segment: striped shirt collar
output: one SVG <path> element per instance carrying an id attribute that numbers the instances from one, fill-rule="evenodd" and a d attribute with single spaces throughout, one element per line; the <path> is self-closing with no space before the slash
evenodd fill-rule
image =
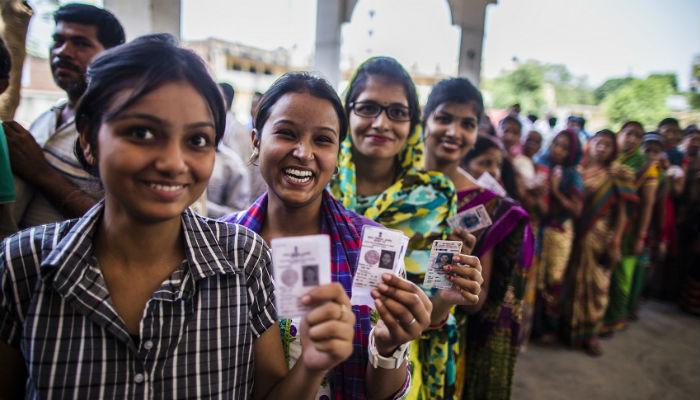
<path id="1" fill-rule="evenodd" d="M 104 211 L 104 199 L 94 206 L 70 228 L 69 232 L 57 243 L 43 243 L 42 253 L 49 251 L 48 255 L 41 263 L 41 273 L 45 280 L 52 275 L 53 285 L 59 293 L 66 295 L 72 291 L 73 287 L 84 270 L 85 264 L 94 264 L 93 238 Z M 191 276 L 195 282 L 217 274 L 235 274 L 240 273 L 227 258 L 217 239 L 217 232 L 212 231 L 212 226 L 205 224 L 188 208 L 181 214 L 187 267 Z"/>

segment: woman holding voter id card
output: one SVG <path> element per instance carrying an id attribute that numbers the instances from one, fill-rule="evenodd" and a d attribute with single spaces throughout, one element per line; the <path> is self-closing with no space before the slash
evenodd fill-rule
<path id="1" fill-rule="evenodd" d="M 260 237 L 243 227 L 203 218 L 187 208 L 203 194 L 214 166 L 215 149 L 224 132 L 226 110 L 219 89 L 210 76 L 204 61 L 192 52 L 178 47 L 165 35 L 142 37 L 102 53 L 87 69 L 88 86 L 75 112 L 80 142 L 76 150 L 83 167 L 101 179 L 105 197 L 79 219 L 38 226 L 20 232 L 4 241 L 0 255 L 0 361 L 4 379 L 14 375 L 15 394 L 6 398 L 19 398 L 26 387 L 26 398 L 120 398 L 191 399 L 304 398 L 315 394 L 323 376 L 318 370 L 330 362 L 325 358 L 343 359 L 350 352 L 344 348 L 325 356 L 320 353 L 301 368 L 288 372 L 279 338 L 268 249 Z M 12 387 L 2 384 L 0 392 L 2 399 Z"/>
<path id="2" fill-rule="evenodd" d="M 405 396 L 411 383 L 407 360 L 408 342 L 418 337 L 430 323 L 431 301 L 417 286 L 401 277 L 401 248 L 365 251 L 362 261 L 360 255 L 367 244 L 361 240 L 370 229 L 384 239 L 402 234 L 385 228 L 344 208 L 326 189 L 337 168 L 340 144 L 346 136 L 348 122 L 340 100 L 332 87 L 325 80 L 303 73 L 288 73 L 278 79 L 261 98 L 255 118 L 252 136 L 254 156 L 269 189 L 249 209 L 226 218 L 258 232 L 272 245 L 277 297 L 290 299 L 281 307 L 283 316 L 302 316 L 280 321 L 282 344 L 293 372 L 300 364 L 325 375 L 316 399 L 400 398 Z M 377 266 L 379 282 L 367 291 L 369 300 L 358 301 L 355 291 L 361 269 L 367 262 Z M 291 296 L 299 287 L 307 289 L 298 300 Z M 294 259 L 304 259 L 296 267 Z"/>
<path id="3" fill-rule="evenodd" d="M 519 345 L 526 272 L 531 262 L 534 246 L 528 215 L 517 202 L 480 186 L 477 181 L 485 170 L 498 170 L 498 164 L 480 160 L 490 150 L 501 152 L 499 146 L 475 145 L 479 140 L 488 140 L 478 137 L 478 125 L 484 109 L 481 93 L 465 78 L 453 78 L 438 82 L 431 91 L 424 109 L 423 133 L 426 147 L 426 168 L 442 172 L 454 182 L 458 198 L 458 214 L 452 219 L 475 234 L 478 239 L 472 253 L 481 259 L 484 282 L 478 304 L 457 309 L 458 321 L 467 322 L 465 327 L 461 325 L 460 335 L 466 335 L 467 350 L 459 355 L 458 371 L 457 394 L 469 399 L 508 399 Z M 465 157 L 487 167 L 463 169 L 460 164 Z M 488 215 L 483 219 L 481 210 Z"/>
<path id="4" fill-rule="evenodd" d="M 396 60 L 386 57 L 374 57 L 363 63 L 354 74 L 346 94 L 345 109 L 349 119 L 350 133 L 342 142 L 339 165 L 339 172 L 332 185 L 333 192 L 345 207 L 389 228 L 402 231 L 410 240 L 405 260 L 408 279 L 421 285 L 431 278 L 431 299 L 433 306 L 429 330 L 411 345 L 412 386 L 408 398 L 450 398 L 454 395 L 455 375 L 455 356 L 458 352 L 456 323 L 451 311 L 456 304 L 473 305 L 477 303 L 482 281 L 478 258 L 459 254 L 459 250 L 450 249 L 450 254 L 454 254 L 449 269 L 440 271 L 434 267 L 435 243 L 443 243 L 447 238 L 473 245 L 473 237 L 461 228 L 455 231 L 463 236 L 452 235 L 446 219 L 456 212 L 456 198 L 453 185 L 442 173 L 424 171 L 423 166 L 423 143 L 420 132 L 420 110 L 415 86 L 407 72 Z"/>

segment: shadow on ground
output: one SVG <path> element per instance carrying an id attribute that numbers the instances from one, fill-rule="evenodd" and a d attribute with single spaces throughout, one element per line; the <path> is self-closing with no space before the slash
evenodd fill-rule
<path id="1" fill-rule="evenodd" d="M 639 320 L 612 338 L 602 341 L 604 353 L 599 359 L 588 356 L 582 352 L 558 346 L 547 347 L 530 344 L 527 350 L 519 356 L 514 379 L 513 400 L 545 399 L 549 400 L 606 399 L 700 399 L 700 319 L 681 312 L 675 305 L 656 302 L 646 302 L 642 307 Z"/>

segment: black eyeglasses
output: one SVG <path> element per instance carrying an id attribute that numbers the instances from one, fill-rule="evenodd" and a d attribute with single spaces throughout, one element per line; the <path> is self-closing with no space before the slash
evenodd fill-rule
<path id="1" fill-rule="evenodd" d="M 385 107 L 373 101 L 361 101 L 349 103 L 355 115 L 366 118 L 374 118 L 379 116 L 384 111 L 389 119 L 400 122 L 410 121 L 411 117 L 408 107 L 398 104 L 391 104 Z"/>

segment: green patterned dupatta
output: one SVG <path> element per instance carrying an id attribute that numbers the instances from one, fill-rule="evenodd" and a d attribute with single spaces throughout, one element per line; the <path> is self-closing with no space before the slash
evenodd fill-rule
<path id="1" fill-rule="evenodd" d="M 401 230 L 411 239 L 406 258 L 406 269 L 409 274 L 419 275 L 422 279 L 429 257 L 430 246 L 433 240 L 444 239 L 449 230 L 446 219 L 456 212 L 456 196 L 453 183 L 440 172 L 422 170 L 424 146 L 418 126 L 409 136 L 402 152 L 398 155 L 399 171 L 397 180 L 380 194 L 368 202 L 357 194 L 357 183 L 355 163 L 352 159 L 352 142 L 351 135 L 347 136 L 341 145 L 338 174 L 331 184 L 332 193 L 343 205 L 346 209 L 356 212 L 388 228 Z"/>

